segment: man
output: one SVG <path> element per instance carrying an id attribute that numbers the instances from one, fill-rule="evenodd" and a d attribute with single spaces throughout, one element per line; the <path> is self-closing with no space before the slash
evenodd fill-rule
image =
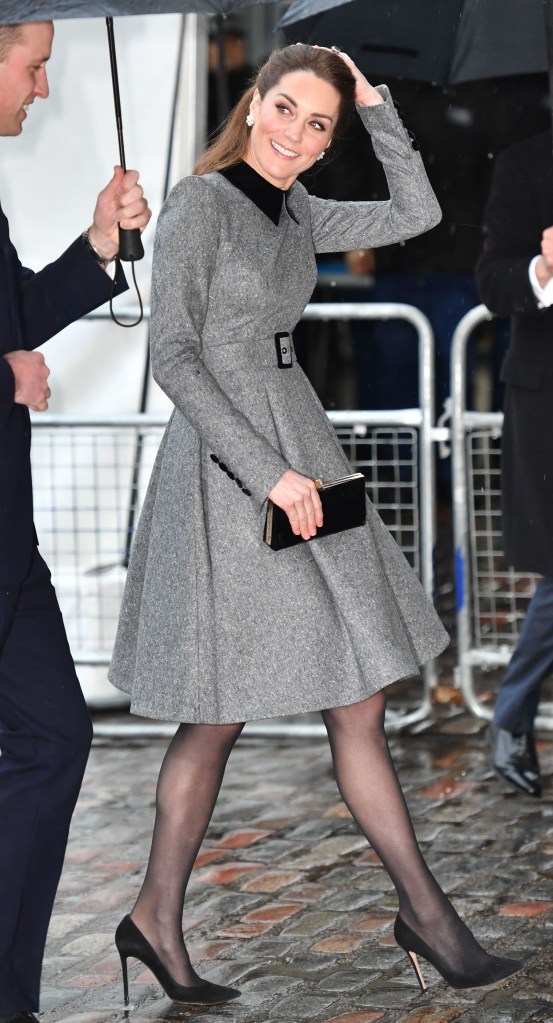
<path id="1" fill-rule="evenodd" d="M 32 517 L 29 409 L 46 410 L 50 393 L 45 357 L 34 349 L 71 322 L 126 288 L 124 276 L 113 261 L 118 249 L 118 227 L 144 229 L 151 215 L 134 171 L 124 173 L 117 167 L 113 178 L 98 197 L 91 226 L 58 260 L 36 274 L 22 267 L 9 237 L 8 221 L 0 208 L 0 912 L 0 1023 L 29 1023 L 38 1009 L 41 968 L 47 930 L 63 860 L 71 815 L 77 798 L 91 740 L 91 724 L 69 652 L 63 624 L 46 565 L 38 552 Z M 18 136 L 34 99 L 48 97 L 46 66 L 54 36 L 51 22 L 0 27 L 0 135 Z"/>
<path id="2" fill-rule="evenodd" d="M 506 388 L 502 452 L 503 525 L 505 554 L 508 564 L 518 570 L 542 575 L 528 609 L 516 648 L 497 697 L 492 728 L 492 764 L 497 774 L 511 787 L 534 797 L 541 796 L 541 781 L 533 731 L 542 682 L 553 668 L 553 239 L 553 171 L 552 138 L 550 130 L 507 149 L 497 160 L 485 216 L 486 246 L 475 271 L 482 301 L 498 316 L 511 316 L 511 338 L 501 375 Z"/>

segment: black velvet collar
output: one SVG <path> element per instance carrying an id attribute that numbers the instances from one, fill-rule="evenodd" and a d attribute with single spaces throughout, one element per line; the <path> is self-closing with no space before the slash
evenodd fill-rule
<path id="1" fill-rule="evenodd" d="M 221 172 L 229 182 L 243 192 L 274 224 L 278 226 L 283 206 L 283 201 L 290 193 L 274 186 L 243 160 L 239 163 Z"/>

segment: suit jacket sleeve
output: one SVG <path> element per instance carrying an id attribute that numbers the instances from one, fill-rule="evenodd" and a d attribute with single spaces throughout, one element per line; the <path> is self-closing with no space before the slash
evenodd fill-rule
<path id="1" fill-rule="evenodd" d="M 7 223 L 1 214 L 6 235 L 3 253 L 9 293 L 4 304 L 6 310 L 11 307 L 11 323 L 2 316 L 2 336 L 0 340 L 0 426 L 4 426 L 12 411 L 15 389 L 15 383 L 11 367 L 1 355 L 19 348 L 33 350 L 68 325 L 109 300 L 111 294 L 118 295 L 128 287 L 124 275 L 119 265 L 114 282 L 86 251 L 79 237 L 57 260 L 36 273 L 21 265 L 15 248 L 7 236 Z"/>
<path id="2" fill-rule="evenodd" d="M 490 311 L 499 316 L 526 314 L 538 317 L 544 312 L 539 308 L 530 283 L 528 271 L 531 259 L 540 252 L 541 232 L 546 225 L 540 224 L 535 205 L 535 192 L 528 174 L 528 168 L 521 156 L 521 149 L 517 146 L 515 150 L 507 151 L 499 156 L 495 165 L 490 194 L 485 211 L 485 233 L 484 250 L 477 263 L 475 273 L 480 297 Z"/>
<path id="3" fill-rule="evenodd" d="M 71 323 L 108 301 L 112 292 L 113 282 L 109 275 L 99 266 L 85 249 L 79 237 L 56 261 L 36 273 L 20 266 L 20 310 L 22 330 L 21 346 L 29 350 L 36 348 Z M 119 263 L 116 276 L 114 296 L 126 290 L 127 285 Z"/>
<path id="4" fill-rule="evenodd" d="M 8 363 L 4 358 L 0 357 L 0 426 L 4 425 L 5 420 L 11 411 L 15 392 L 15 380 L 11 369 Z"/>

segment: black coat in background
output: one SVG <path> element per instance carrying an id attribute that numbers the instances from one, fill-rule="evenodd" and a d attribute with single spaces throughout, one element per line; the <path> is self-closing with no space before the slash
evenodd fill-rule
<path id="1" fill-rule="evenodd" d="M 486 236 L 485 249 L 477 264 L 476 278 L 482 300 L 497 316 L 511 316 L 511 340 L 502 370 L 502 379 L 506 385 L 502 454 L 503 526 L 505 555 L 508 563 L 518 570 L 553 576 L 553 309 L 539 310 L 529 279 L 528 269 L 531 259 L 539 254 L 543 229 L 553 226 L 553 164 L 551 132 L 545 132 L 510 148 L 500 155 L 496 163 L 485 218 Z"/>
<path id="2" fill-rule="evenodd" d="M 2 356 L 19 348 L 33 350 L 66 326 L 108 300 L 114 283 L 86 251 L 81 240 L 77 239 L 61 257 L 36 274 L 22 266 L 9 236 L 8 222 L 0 207 L 0 584 L 17 584 L 23 580 L 29 568 L 34 542 L 33 513 L 30 456 L 31 431 L 28 407 L 14 403 L 14 378 L 10 366 Z M 126 288 L 124 276 L 118 272 L 115 294 Z"/>

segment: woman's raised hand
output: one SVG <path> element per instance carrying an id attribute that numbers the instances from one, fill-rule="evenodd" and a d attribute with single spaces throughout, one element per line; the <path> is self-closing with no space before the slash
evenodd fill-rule
<path id="1" fill-rule="evenodd" d="M 381 96 L 357 67 L 353 60 L 349 56 L 337 47 L 320 47 L 325 49 L 329 49 L 342 59 L 350 70 L 355 80 L 355 102 L 363 106 L 368 106 L 380 104 L 384 102 Z"/>
<path id="2" fill-rule="evenodd" d="M 313 480 L 298 473 L 289 468 L 269 493 L 269 499 L 287 514 L 293 533 L 301 536 L 305 541 L 316 535 L 317 528 L 323 526 L 323 515 L 321 502 L 317 489 Z"/>

